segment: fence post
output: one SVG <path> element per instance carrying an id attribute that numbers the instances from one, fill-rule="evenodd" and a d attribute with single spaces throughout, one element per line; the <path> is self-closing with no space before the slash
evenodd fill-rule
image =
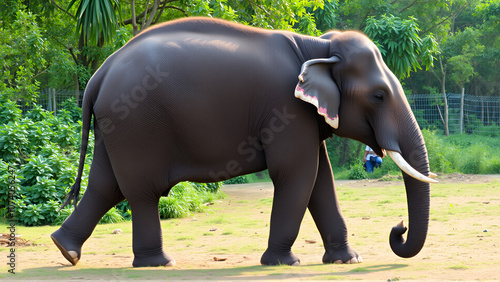
<path id="1" fill-rule="evenodd" d="M 56 90 L 57 89 L 53 88 L 53 106 L 54 116 L 58 115 L 57 114 L 56 103 Z"/>
<path id="2" fill-rule="evenodd" d="M 460 134 L 463 134 L 463 128 L 464 110 L 464 94 L 465 90 L 466 89 L 462 88 L 460 104 Z"/>
<path id="3" fill-rule="evenodd" d="M 46 89 L 48 90 L 48 92 L 47 107 L 48 111 L 52 111 L 52 89 L 50 88 Z"/>

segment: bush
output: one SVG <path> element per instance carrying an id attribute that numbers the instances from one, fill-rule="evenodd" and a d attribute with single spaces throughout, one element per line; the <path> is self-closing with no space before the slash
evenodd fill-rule
<path id="1" fill-rule="evenodd" d="M 41 107 L 36 105 L 23 117 L 20 110 L 15 103 L 7 100 L 0 100 L 0 156 L 2 160 L 0 164 L 0 210 L 5 210 L 11 199 L 16 207 L 15 215 L 18 223 L 29 226 L 44 225 L 63 221 L 59 209 L 66 194 L 73 183 L 76 176 L 79 154 L 75 148 L 79 139 L 80 125 L 73 122 L 64 111 L 60 111 L 60 116 L 55 116 Z M 8 185 L 1 185 L 6 182 L 10 172 L 6 172 L 7 167 L 11 167 L 16 180 L 16 185 L 14 198 L 8 199 Z M 87 182 L 88 167 L 85 168 L 83 183 Z"/>
<path id="2" fill-rule="evenodd" d="M 500 173 L 500 152 L 496 149 L 500 147 L 500 139 L 495 137 L 478 135 L 461 134 L 452 135 L 448 137 L 441 136 L 434 131 L 422 130 L 426 142 L 427 148 L 429 154 L 429 158 L 431 171 L 438 172 L 450 173 L 454 172 L 472 174 L 479 174 Z"/>
<path id="3" fill-rule="evenodd" d="M 73 208 L 69 207 L 58 211 L 76 176 L 78 168 L 81 123 L 75 123 L 81 119 L 81 111 L 73 100 L 68 101 L 62 105 L 67 106 L 68 110 L 59 110 L 58 117 L 36 105 L 23 117 L 20 110 L 14 102 L 0 98 L 0 212 L 5 216 L 5 212 L 10 200 L 12 200 L 16 210 L 15 215 L 19 224 L 30 226 L 53 224 L 60 224 L 70 215 Z M 162 198 L 160 207 L 163 218 L 167 218 L 183 216 L 202 209 L 204 203 L 222 195 L 219 191 L 222 186 L 222 182 L 204 184 L 181 183 L 172 188 L 169 198 Z M 108 211 L 99 222 L 103 223 L 119 222 L 131 218 L 130 205 L 126 200 Z M 94 143 L 91 132 L 82 182 L 81 198 L 88 181 L 87 177 L 91 162 Z M 13 172 L 15 177 L 15 198 L 9 200 L 9 182 Z"/>
<path id="4" fill-rule="evenodd" d="M 348 179 L 353 180 L 358 180 L 367 179 L 368 177 L 368 175 L 364 168 L 363 163 L 362 161 L 357 161 L 352 167 L 351 165 L 350 171 L 348 177 Z"/>
<path id="5" fill-rule="evenodd" d="M 224 197 L 224 195 L 220 191 L 215 193 L 208 187 L 203 189 L 204 184 L 186 182 L 182 182 L 173 187 L 169 193 L 168 197 L 160 197 L 159 208 L 160 218 L 164 219 L 185 217 L 186 216 L 193 212 L 197 212 L 202 211 L 205 203 L 213 201 L 214 199 Z"/>
<path id="6" fill-rule="evenodd" d="M 470 148 L 471 154 L 464 155 L 464 161 L 462 166 L 460 170 L 464 173 L 469 174 L 478 174 L 482 173 L 486 170 L 486 166 L 485 161 L 488 153 L 486 150 L 484 145 L 480 143 L 471 146 Z"/>
<path id="7" fill-rule="evenodd" d="M 14 122 L 21 119 L 22 114 L 22 110 L 18 108 L 17 104 L 14 102 L 6 99 L 2 98 L 0 98 L 0 125 L 8 124 L 10 122 Z"/>
<path id="8" fill-rule="evenodd" d="M 447 154 L 450 150 L 452 151 L 455 149 L 452 147 L 445 147 L 444 141 L 438 137 L 436 131 L 432 131 L 427 129 L 423 129 L 422 132 L 426 145 L 430 167 L 432 172 L 440 172 L 444 173 L 450 171 L 450 163 L 447 159 L 446 152 Z"/>
<path id="9" fill-rule="evenodd" d="M 100 220 L 99 223 L 115 223 L 122 222 L 125 220 L 124 218 L 116 207 L 112 207 Z"/>
<path id="10" fill-rule="evenodd" d="M 235 177 L 230 179 L 223 182 L 225 184 L 240 184 L 249 183 L 249 176 L 247 175 L 243 175 L 241 176 Z"/>

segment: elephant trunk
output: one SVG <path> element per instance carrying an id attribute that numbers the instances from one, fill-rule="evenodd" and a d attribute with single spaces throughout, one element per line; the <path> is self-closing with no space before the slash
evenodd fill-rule
<path id="1" fill-rule="evenodd" d="M 427 235 L 429 221 L 430 203 L 430 184 L 409 176 L 406 172 L 402 171 L 407 194 L 407 198 L 409 218 L 408 232 L 406 242 L 402 235 L 408 230 L 402 222 L 392 228 L 390 235 L 390 244 L 391 248 L 396 255 L 406 258 L 412 257 L 419 253 L 425 242 Z M 406 141 L 400 144 L 401 148 L 402 156 L 409 164 L 412 167 L 421 174 L 426 175 L 430 175 L 427 152 L 423 138 L 417 123 L 413 120 L 412 131 Z"/>

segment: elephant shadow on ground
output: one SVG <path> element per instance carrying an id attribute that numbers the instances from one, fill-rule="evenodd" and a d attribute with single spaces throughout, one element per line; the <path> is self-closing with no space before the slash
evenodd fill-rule
<path id="1" fill-rule="evenodd" d="M 84 268 L 77 266 L 68 266 L 42 267 L 26 269 L 19 273 L 21 278 L 56 279 L 67 279 L 74 280 L 78 279 L 91 280 L 103 280 L 154 279 L 211 280 L 228 280 L 241 279 L 264 280 L 303 279 L 326 279 L 330 280 L 334 277 L 337 279 L 348 279 L 354 275 L 358 277 L 367 274 L 378 272 L 389 272 L 410 266 L 407 264 L 380 264 L 364 266 L 352 265 L 352 269 L 341 271 L 335 271 L 335 265 L 314 264 L 296 267 L 283 265 L 279 266 L 264 266 L 260 265 L 220 268 L 179 269 L 171 268 L 171 269 L 152 267 L 136 268 L 131 267 L 111 268 Z"/>

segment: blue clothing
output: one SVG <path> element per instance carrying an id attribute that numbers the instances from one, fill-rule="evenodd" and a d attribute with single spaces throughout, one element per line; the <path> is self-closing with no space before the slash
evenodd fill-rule
<path id="1" fill-rule="evenodd" d="M 383 162 L 381 157 L 377 156 L 369 146 L 368 147 L 367 145 L 365 150 L 368 151 L 366 158 L 365 166 L 368 173 L 373 173 L 375 167 L 380 167 L 382 163 Z"/>
<path id="2" fill-rule="evenodd" d="M 366 161 L 366 171 L 369 173 L 373 173 L 375 167 L 380 167 L 382 163 L 382 158 L 378 156 L 372 156 L 369 158 L 371 159 Z"/>

